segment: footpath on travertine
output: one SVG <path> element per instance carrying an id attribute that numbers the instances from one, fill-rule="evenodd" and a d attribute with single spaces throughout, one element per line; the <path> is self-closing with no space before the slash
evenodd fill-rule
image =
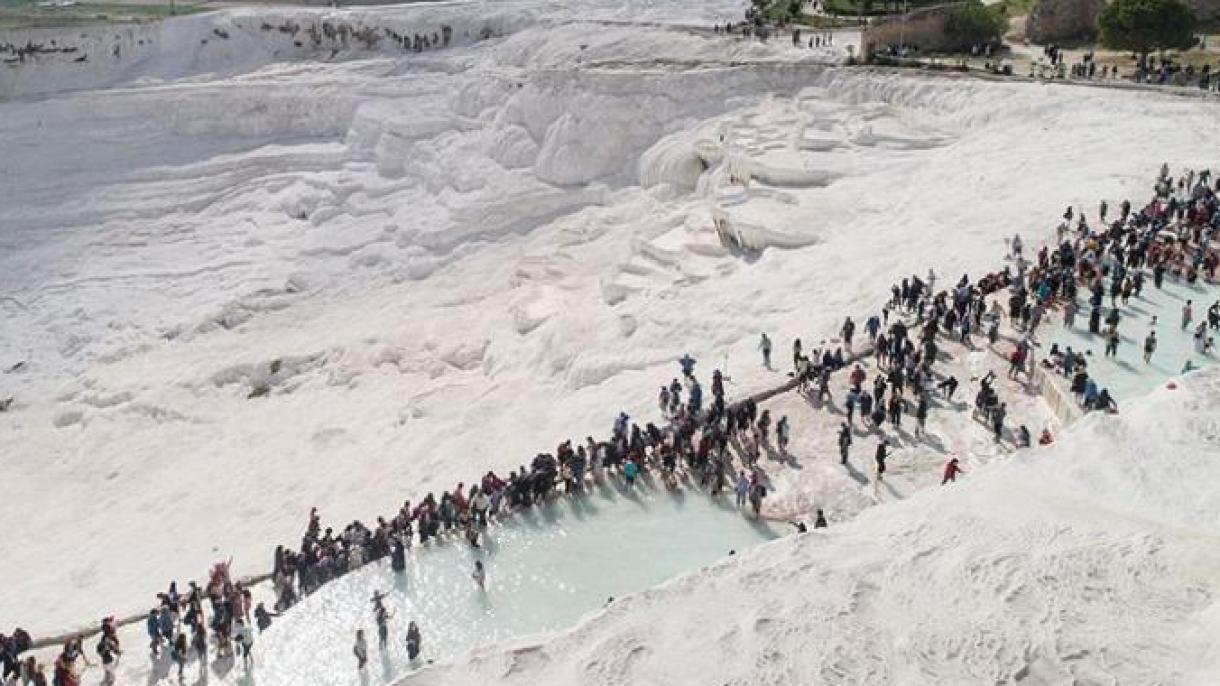
<path id="1" fill-rule="evenodd" d="M 848 371 L 858 363 L 866 368 L 869 387 L 877 372 L 872 344 L 865 341 L 859 348 L 845 356 L 846 368 L 831 375 L 832 399 L 825 403 L 813 402 L 797 391 L 799 380 L 785 373 L 785 381 L 753 392 L 731 402 L 732 407 L 751 401 L 772 412 L 773 423 L 786 413 L 792 423 L 792 442 L 784 455 L 780 457 L 772 445 L 764 445 L 758 466 L 772 486 L 763 511 L 765 518 L 784 521 L 802 517 L 821 507 L 834 521 L 848 519 L 864 508 L 883 501 L 878 482 L 864 473 L 870 472 L 876 441 L 865 438 L 887 436 L 895 452 L 884 486 L 895 498 L 928 484 L 929 478 L 912 479 L 911 472 L 917 469 L 931 476 L 939 471 L 944 453 L 971 454 L 977 463 L 995 456 L 989 445 L 990 429 L 973 420 L 958 421 L 944 415 L 945 404 L 935 400 L 928 419 L 929 435 L 918 440 L 909 433 L 915 423 L 912 406 L 904 429 L 887 432 L 885 428 L 866 430 L 857 418 L 851 465 L 845 470 L 838 464 L 837 429 L 845 414 L 833 398 L 843 398 L 848 386 Z M 992 370 L 1002 379 L 1006 364 L 1004 352 L 981 348 L 968 349 L 941 335 L 942 354 L 934 368 L 941 378 L 954 374 L 961 384 L 950 408 L 955 415 L 970 414 L 964 397 L 973 393 L 968 382 Z M 1045 423 L 1042 411 L 1028 406 L 1038 399 L 1027 383 L 1013 399 L 1008 399 L 1010 416 L 1015 423 L 1027 423 L 1036 434 Z M 35 650 L 55 646 L 73 637 L 94 637 L 100 630 L 96 624 L 34 640 Z M 120 628 L 144 621 L 146 612 L 115 617 Z M 953 443 L 953 450 L 944 449 L 946 437 L 967 434 L 987 439 Z M 246 586 L 255 587 L 271 580 L 270 572 L 240 579 Z M 965 356 L 970 354 L 985 354 L 985 370 L 972 369 Z M 915 318 L 897 313 L 891 319 L 904 321 L 917 333 Z M 741 464 L 745 462 L 739 445 L 734 442 L 733 450 Z M 1022 422 L 1017 418 L 1029 416 L 1030 422 Z M 825 470 L 813 469 L 814 464 L 824 466 Z"/>
<path id="2" fill-rule="evenodd" d="M 35 639 L 32 646 L 34 650 L 60 645 L 71 638 L 81 637 L 86 638 L 94 636 L 100 632 L 100 625 L 91 625 L 77 630 L 60 632 L 53 635 Z M 751 400 L 760 404 L 777 395 L 789 392 L 797 387 L 797 379 L 791 379 L 781 384 L 758 391 L 732 403 L 734 407 Z M 121 628 L 144 621 L 147 613 L 139 613 L 116 617 L 115 624 Z M 271 580 L 272 573 L 263 573 L 239 579 L 246 587 L 253 587 Z M 865 349 L 844 359 L 852 363 L 873 353 L 870 345 Z"/>

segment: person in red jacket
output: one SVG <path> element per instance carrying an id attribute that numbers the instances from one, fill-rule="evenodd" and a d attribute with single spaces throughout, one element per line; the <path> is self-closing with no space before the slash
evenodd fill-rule
<path id="1" fill-rule="evenodd" d="M 942 485 L 955 481 L 958 474 L 964 473 L 961 469 L 957 458 L 951 458 L 945 466 Z"/>

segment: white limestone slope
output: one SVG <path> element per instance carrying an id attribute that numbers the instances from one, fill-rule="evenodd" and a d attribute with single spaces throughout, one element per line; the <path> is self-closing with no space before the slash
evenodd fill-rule
<path id="1" fill-rule="evenodd" d="M 576 629 L 555 636 L 477 651 L 468 661 L 419 672 L 401 684 L 813 684 L 1063 684 L 1067 683 L 1210 684 L 1220 678 L 1217 635 L 1220 530 L 1220 374 L 1209 372 L 1130 404 L 1119 417 L 1091 416 L 1055 444 L 973 472 L 962 481 L 865 514 L 850 523 L 772 543 L 656 589 L 620 600 Z"/>
<path id="2" fill-rule="evenodd" d="M 266 572 L 275 543 L 295 544 L 311 505 L 336 524 L 391 513 L 406 499 L 471 480 L 489 467 L 506 472 L 565 438 L 605 433 L 618 410 L 650 419 L 656 387 L 676 374 L 675 358 L 688 351 L 700 359 L 700 375 L 724 366 L 734 395 L 784 379 L 758 365 L 757 335 L 766 329 L 782 351 L 794 336 L 815 342 L 836 330 L 844 315 L 872 313 L 895 278 L 934 266 L 943 274 L 993 267 L 1006 235 L 1048 232 L 1063 205 L 1143 197 L 1160 161 L 1207 167 L 1220 125 L 1210 102 L 1139 94 L 906 77 L 829 68 L 830 53 L 737 41 L 655 21 L 707 25 L 730 4 L 662 3 L 452 3 L 344 10 L 242 9 L 168 24 L 147 58 L 96 72 L 96 90 L 61 64 L 7 91 L 0 112 L 0 393 L 16 400 L 0 418 L 0 509 L 11 555 L 0 556 L 0 617 L 38 633 L 78 626 L 104 614 L 138 612 L 168 580 L 197 578 L 217 558 L 233 555 L 238 573 Z M 503 31 L 422 54 L 357 49 L 301 51 L 260 22 L 310 22 L 321 16 L 404 30 L 443 23 L 475 31 L 496 16 Z M 716 213 L 724 213 L 761 252 L 742 256 L 723 248 L 711 225 Z M 730 166 L 757 178 L 748 191 L 729 182 Z"/>

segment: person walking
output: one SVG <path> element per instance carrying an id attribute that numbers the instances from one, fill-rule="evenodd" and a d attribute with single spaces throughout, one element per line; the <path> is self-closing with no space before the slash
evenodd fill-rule
<path id="1" fill-rule="evenodd" d="M 763 356 L 764 367 L 769 370 L 771 369 L 771 355 L 772 345 L 771 341 L 764 331 L 761 335 L 761 339 L 758 347 L 761 351 Z"/>
<path id="2" fill-rule="evenodd" d="M 995 442 L 999 443 L 1001 441 L 1003 432 L 1003 423 L 1007 412 L 1006 403 L 1001 403 L 998 408 L 992 410 L 991 416 Z"/>
<path id="3" fill-rule="evenodd" d="M 915 412 L 916 424 L 915 435 L 918 437 L 925 435 L 926 423 L 929 411 L 929 403 L 927 393 L 921 393 Z"/>
<path id="4" fill-rule="evenodd" d="M 877 481 L 882 481 L 886 470 L 886 461 L 889 455 L 887 449 L 889 444 L 888 439 L 882 438 L 877 447 L 875 457 Z"/>
<path id="5" fill-rule="evenodd" d="M 852 443 L 852 436 L 850 426 L 846 423 L 842 423 L 838 436 L 838 443 L 840 456 L 842 465 L 846 465 L 848 460 L 850 446 Z"/>
<path id="6" fill-rule="evenodd" d="M 1113 356 L 1117 357 L 1117 351 L 1120 340 L 1120 336 L 1116 327 L 1111 326 L 1106 329 L 1104 335 L 1105 343 L 1104 356 L 1108 357 Z"/>

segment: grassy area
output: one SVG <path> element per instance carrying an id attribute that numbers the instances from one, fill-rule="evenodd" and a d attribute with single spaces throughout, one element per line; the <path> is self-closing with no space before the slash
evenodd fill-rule
<path id="1" fill-rule="evenodd" d="M 56 27 L 103 23 L 117 23 L 150 21 L 176 15 L 192 14 L 205 9 L 190 3 L 174 4 L 141 4 L 88 2 L 64 6 L 46 6 L 35 0 L 0 0 L 0 29 Z"/>

